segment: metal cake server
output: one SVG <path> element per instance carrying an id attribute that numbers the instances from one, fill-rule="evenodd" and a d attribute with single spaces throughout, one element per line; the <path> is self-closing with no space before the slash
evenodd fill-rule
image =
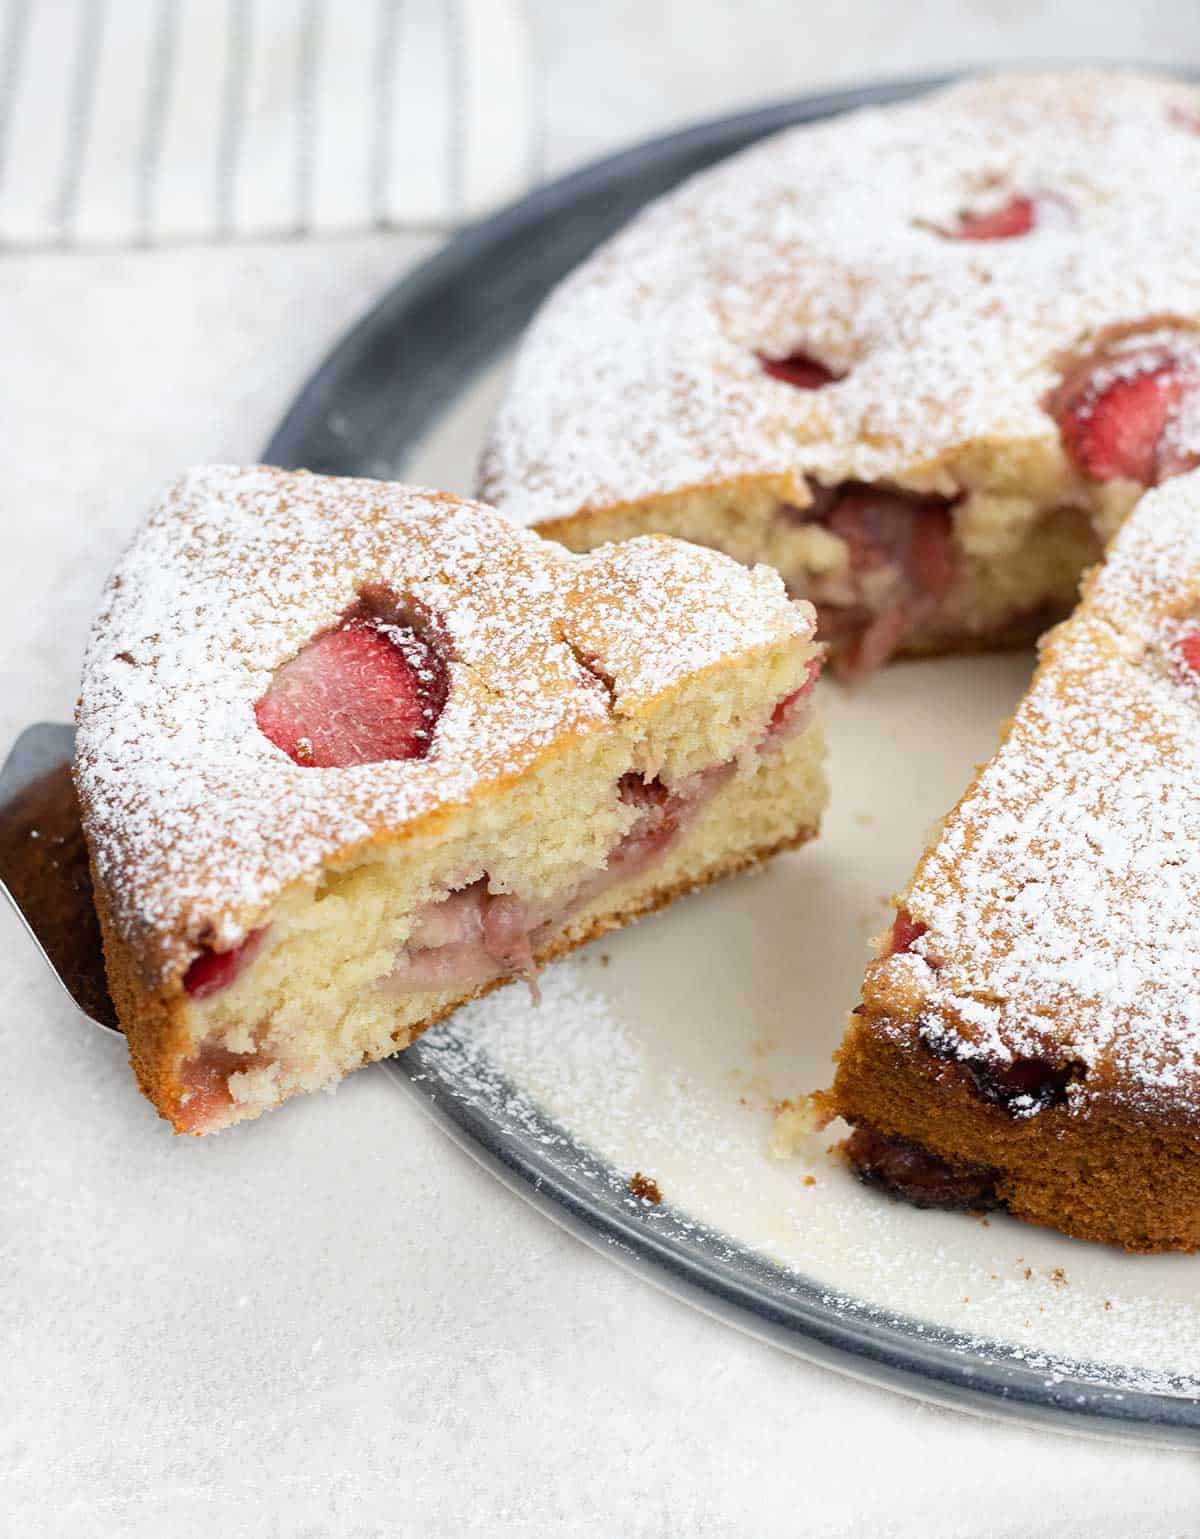
<path id="1" fill-rule="evenodd" d="M 66 724 L 38 723 L 21 732 L 0 770 L 0 888 L 13 905 L 52 972 L 86 1018 L 102 1029 L 119 1032 L 116 1014 L 108 990 L 78 805 L 69 770 L 74 750 L 74 728 Z"/>

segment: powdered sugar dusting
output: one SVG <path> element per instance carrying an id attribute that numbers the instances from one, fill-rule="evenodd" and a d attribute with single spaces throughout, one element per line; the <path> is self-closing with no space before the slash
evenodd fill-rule
<path id="1" fill-rule="evenodd" d="M 1175 643 L 1200 612 L 1200 473 L 1170 482 L 1141 501 L 1074 617 L 1045 643 L 1042 666 L 1001 750 L 952 816 L 912 883 L 904 904 L 929 930 L 912 947 L 928 993 L 921 1011 L 924 1032 L 939 1050 L 1008 1060 L 1025 1054 L 1080 1062 L 1087 1076 L 1067 1092 L 1076 1105 L 1096 1094 L 1113 1095 L 1148 1110 L 1200 1111 L 1200 994 L 1195 979 L 1200 933 L 1200 679 L 1176 656 Z"/>
<path id="2" fill-rule="evenodd" d="M 1058 432 L 1041 405 L 1064 360 L 1104 330 L 1157 318 L 1200 320 L 1200 213 L 1186 190 L 1200 179 L 1200 138 L 1185 125 L 1200 111 L 1200 93 L 1182 84 L 1123 74 L 1088 71 L 975 81 L 921 101 L 789 130 L 701 175 L 643 213 L 554 293 L 527 334 L 482 467 L 483 492 L 510 514 L 531 523 L 750 475 L 829 482 L 899 478 L 980 439 L 1024 440 L 1056 453 Z M 965 212 L 986 212 L 1022 193 L 1057 211 L 1020 238 L 965 242 L 944 237 Z M 845 378 L 821 390 L 797 390 L 762 373 L 757 356 L 783 357 L 799 348 Z"/>
<path id="3" fill-rule="evenodd" d="M 533 1084 L 542 1103 L 552 1105 L 560 1121 L 587 1137 L 590 1108 L 603 1104 L 606 1114 L 617 1119 L 610 1130 L 620 1137 L 631 1132 L 635 1106 L 647 1068 L 645 1054 L 601 994 L 587 988 L 582 967 L 568 960 L 545 970 L 540 981 L 541 1000 L 535 1007 L 523 985 L 511 985 L 458 1011 L 452 1026 L 438 1033 L 435 1050 L 443 1069 L 453 1063 L 456 1080 L 465 1090 L 482 1064 L 491 1064 L 520 1083 Z"/>
<path id="4" fill-rule="evenodd" d="M 526 769 L 564 736 L 595 730 L 697 670 L 813 633 L 811 612 L 791 605 L 774 573 L 745 571 L 724 558 L 651 539 L 579 559 L 516 529 L 493 511 L 446 495 L 369 481 L 330 479 L 269 469 L 216 467 L 193 471 L 174 487 L 146 522 L 110 580 L 87 650 L 78 717 L 78 782 L 97 873 L 120 925 L 153 980 L 180 971 L 199 942 L 226 947 L 241 939 L 289 883 L 316 877 L 323 861 L 381 833 L 395 834 Z M 450 691 L 428 758 L 325 770 L 296 765 L 258 730 L 252 709 L 280 665 L 341 618 L 367 586 L 381 586 L 435 617 L 450 649 Z M 598 658 L 615 681 L 612 699 L 579 659 L 585 649 Z M 609 589 L 627 597 L 587 603 L 579 594 Z"/>

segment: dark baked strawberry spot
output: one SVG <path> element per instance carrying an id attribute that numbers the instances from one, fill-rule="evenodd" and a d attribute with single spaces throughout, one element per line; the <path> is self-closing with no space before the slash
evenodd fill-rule
<path id="1" fill-rule="evenodd" d="M 996 1172 L 982 1166 L 953 1166 L 920 1145 L 895 1135 L 884 1135 L 865 1125 L 856 1126 L 841 1147 L 854 1172 L 863 1183 L 878 1188 L 919 1208 L 977 1211 L 1001 1206 L 996 1194 Z"/>
<path id="2" fill-rule="evenodd" d="M 762 354 L 758 355 L 763 372 L 770 377 L 802 390 L 817 390 L 839 380 L 845 376 L 836 373 L 803 351 L 797 350 L 784 357 L 772 358 Z"/>
<path id="3" fill-rule="evenodd" d="M 254 713 L 263 734 L 299 766 L 332 768 L 425 757 L 431 748 L 434 730 L 448 694 L 448 671 L 438 646 L 408 625 L 391 623 L 362 608 L 310 643 L 277 671 Z"/>
<path id="4" fill-rule="evenodd" d="M 1006 1109 L 1031 1114 L 1047 1107 L 1065 1102 L 1068 1085 L 1076 1075 L 1075 1065 L 1057 1066 L 1047 1060 L 1036 1057 L 1017 1057 L 1007 1064 L 999 1064 L 982 1058 L 962 1060 L 964 1066 L 982 1097 Z"/>
<path id="5" fill-rule="evenodd" d="M 928 1052 L 940 1061 L 956 1065 L 963 1070 L 981 1097 L 1016 1117 L 1034 1116 L 1048 1107 L 1065 1103 L 1070 1085 L 1086 1077 L 1086 1066 L 1078 1061 L 1054 1062 L 1041 1056 L 1021 1055 L 1007 1061 L 967 1052 L 961 1039 L 938 1028 L 922 1027 L 921 1041 Z"/>
<path id="6" fill-rule="evenodd" d="M 1094 480 L 1126 479 L 1150 486 L 1200 464 L 1200 436 L 1192 419 L 1200 410 L 1200 346 L 1182 336 L 1178 342 L 1126 339 L 1076 364 L 1046 403 L 1060 430 L 1064 449 L 1077 470 Z"/>
<path id="7" fill-rule="evenodd" d="M 264 927 L 250 932 L 241 944 L 229 950 L 220 952 L 205 948 L 189 966 L 183 977 L 183 988 L 191 998 L 199 1000 L 213 995 L 231 984 L 257 951 L 268 930 Z"/>

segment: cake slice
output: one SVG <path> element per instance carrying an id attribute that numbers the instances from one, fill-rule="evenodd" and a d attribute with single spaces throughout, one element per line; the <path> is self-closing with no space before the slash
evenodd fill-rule
<path id="1" fill-rule="evenodd" d="M 144 524 L 110 581 L 88 645 L 79 704 L 76 774 L 113 997 L 142 1089 L 178 1131 L 207 1134 L 400 1048 L 459 1004 L 673 898 L 813 836 L 826 796 L 811 696 L 820 661 L 811 608 L 790 601 L 776 575 L 679 542 L 649 538 L 575 557 L 476 504 L 403 486 L 256 469 L 206 468 L 185 476 Z"/>
<path id="2" fill-rule="evenodd" d="M 980 773 L 921 860 L 865 978 L 862 1000 L 839 1052 L 836 1078 L 823 1109 L 854 1124 L 848 1155 L 862 1176 L 923 1205 L 1003 1205 L 1020 1217 L 1140 1252 L 1200 1247 L 1200 472 L 1148 493 L 1116 540 L 1106 565 L 1088 581 L 1080 609 L 1045 640 L 1038 672 L 995 758 Z"/>
<path id="3" fill-rule="evenodd" d="M 524 338 L 481 465 L 480 492 L 511 516 L 578 550 L 656 530 L 776 567 L 793 593 L 812 600 L 841 669 L 861 673 L 898 654 L 994 646 L 1033 636 L 1073 605 L 1079 581 L 1143 489 L 1198 463 L 1200 448 L 1200 91 L 1178 81 L 1114 72 L 1080 71 L 974 80 L 916 101 L 788 130 L 694 178 L 637 217 L 553 292 Z"/>

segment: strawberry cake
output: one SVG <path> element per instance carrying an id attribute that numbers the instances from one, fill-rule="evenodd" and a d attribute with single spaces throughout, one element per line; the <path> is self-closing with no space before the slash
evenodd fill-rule
<path id="1" fill-rule="evenodd" d="M 188 474 L 149 517 L 110 580 L 87 650 L 78 713 L 76 775 L 112 992 L 141 1088 L 178 1131 L 207 1134 L 399 1049 L 461 1002 L 517 975 L 535 981 L 538 964 L 700 886 L 813 836 L 826 796 L 811 696 L 820 661 L 811 607 L 789 599 L 777 575 L 677 541 L 646 537 L 579 557 L 523 531 L 487 507 L 402 486 L 259 469 L 207 468 Z"/>
<path id="2" fill-rule="evenodd" d="M 995 758 L 984 767 L 923 856 L 865 980 L 862 999 L 841 1047 L 833 1091 L 817 1099 L 826 1116 L 840 1115 L 855 1126 L 846 1150 L 861 1176 L 922 1205 L 977 1207 L 1000 1203 L 1022 1218 L 1140 1252 L 1200 1248 L 1200 705 L 1200 472 L 1148 493 L 1122 529 L 1072 617 L 1045 638 L 1038 672 Z"/>
<path id="3" fill-rule="evenodd" d="M 777 568 L 793 594 L 809 599 L 844 671 L 870 670 L 894 655 L 999 645 L 1035 634 L 1072 606 L 1081 572 L 1096 558 L 1144 489 L 1200 461 L 1200 90 L 1176 81 L 1115 72 L 1085 71 L 973 80 L 910 104 L 865 111 L 781 133 L 685 183 L 603 246 L 549 298 L 524 339 L 481 466 L 481 493 L 508 514 L 579 551 L 653 529 Z"/>

